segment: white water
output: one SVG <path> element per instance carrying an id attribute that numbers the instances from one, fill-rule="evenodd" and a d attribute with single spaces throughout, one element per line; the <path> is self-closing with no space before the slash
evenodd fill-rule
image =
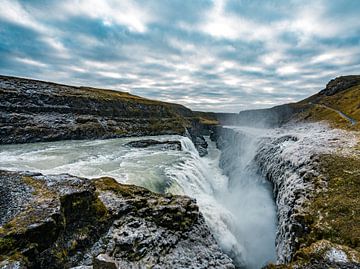
<path id="1" fill-rule="evenodd" d="M 276 225 L 275 208 L 269 185 L 257 173 L 253 162 L 258 134 L 252 133 L 245 129 L 240 131 L 247 133 L 247 139 L 242 146 L 234 143 L 233 151 L 226 152 L 228 160 L 230 166 L 236 165 L 224 175 L 223 170 L 219 167 L 220 153 L 213 142 L 209 141 L 209 152 L 208 156 L 200 158 L 193 144 L 187 137 L 175 136 L 159 136 L 154 138 L 160 140 L 181 140 L 183 151 L 164 150 L 154 147 L 145 149 L 131 148 L 124 146 L 127 142 L 144 138 L 129 138 L 89 141 L 66 141 L 17 145 L 8 145 L 0 146 L 0 169 L 37 171 L 45 174 L 66 173 L 84 177 L 93 178 L 103 176 L 110 176 L 115 178 L 120 182 L 140 185 L 159 192 L 168 192 L 188 195 L 197 199 L 200 208 L 208 224 L 222 248 L 233 257 L 238 265 L 248 268 L 258 268 L 270 261 L 275 261 L 275 233 Z"/>

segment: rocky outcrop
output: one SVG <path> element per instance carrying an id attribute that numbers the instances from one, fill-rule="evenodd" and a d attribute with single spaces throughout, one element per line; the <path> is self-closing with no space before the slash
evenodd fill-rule
<path id="1" fill-rule="evenodd" d="M 360 76 L 358 75 L 351 75 L 347 76 L 341 76 L 331 80 L 326 86 L 327 87 L 318 93 L 321 95 L 331 96 L 335 94 L 336 94 L 356 85 L 360 85 Z"/>
<path id="2" fill-rule="evenodd" d="M 355 86 L 360 85 L 360 75 L 350 75 L 348 76 L 341 76 L 331 80 L 324 89 L 310 97 L 296 103 L 290 103 L 263 109 L 257 109 L 241 111 L 237 114 L 233 113 L 200 113 L 200 115 L 206 115 L 210 118 L 217 120 L 222 125 L 236 125 L 258 127 L 279 127 L 291 121 L 296 120 L 303 121 L 308 120 L 316 121 L 328 119 L 326 114 L 332 114 L 328 111 L 322 112 L 319 109 L 318 104 L 325 105 L 329 108 L 342 111 L 344 109 L 345 113 L 353 118 L 358 119 L 360 106 L 359 99 L 359 88 L 354 88 L 352 94 L 345 94 L 345 91 Z M 318 110 L 314 110 L 316 107 Z"/>
<path id="3" fill-rule="evenodd" d="M 66 175 L 45 175 L 34 173 L 0 171 L 0 186 L 4 196 L 0 196 L 0 268 L 68 268 L 72 267 L 83 268 L 234 268 L 231 259 L 220 250 L 203 219 L 194 200 L 184 196 L 155 194 L 141 187 L 120 184 L 111 178 L 101 178 L 92 180 Z"/>
<path id="4" fill-rule="evenodd" d="M 141 148 L 156 147 L 157 149 L 164 150 L 180 150 L 182 149 L 180 141 L 160 141 L 152 139 L 146 139 L 144 140 L 140 140 L 132 141 L 126 144 L 128 146 L 136 148 Z"/>
<path id="5" fill-rule="evenodd" d="M 0 143 L 21 143 L 41 141 L 49 141 L 71 139 L 85 139 L 164 134 L 183 134 L 188 123 L 185 118 L 193 116 L 191 110 L 179 105 L 154 101 L 121 92 L 81 87 L 76 87 L 32 80 L 0 76 Z"/>

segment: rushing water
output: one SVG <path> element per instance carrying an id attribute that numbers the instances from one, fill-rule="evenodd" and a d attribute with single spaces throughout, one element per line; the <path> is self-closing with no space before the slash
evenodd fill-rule
<path id="1" fill-rule="evenodd" d="M 245 134 L 243 144 L 233 140 L 233 149 L 221 153 L 208 138 L 209 154 L 203 158 L 199 156 L 191 140 L 186 137 L 176 136 L 156 136 L 156 140 L 180 140 L 182 145 L 182 151 L 170 150 L 165 150 L 158 147 L 140 148 L 132 148 L 124 145 L 128 142 L 145 138 L 128 138 L 88 141 L 68 141 L 0 146 L 0 169 L 13 170 L 24 170 L 40 172 L 45 174 L 66 173 L 84 177 L 93 178 L 103 176 L 110 176 L 115 178 L 120 182 L 140 185 L 158 192 L 168 192 L 187 195 L 196 198 L 200 208 L 208 224 L 222 248 L 232 257 L 239 266 L 249 268 L 258 268 L 270 261 L 275 261 L 275 233 L 276 225 L 275 208 L 268 183 L 258 175 L 253 159 L 256 148 L 257 134 L 247 129 L 236 130 Z"/>

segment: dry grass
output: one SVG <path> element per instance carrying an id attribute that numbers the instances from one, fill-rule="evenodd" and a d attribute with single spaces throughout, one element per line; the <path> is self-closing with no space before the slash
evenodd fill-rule
<path id="1" fill-rule="evenodd" d="M 298 120 L 313 121 L 326 121 L 334 128 L 338 128 L 347 130 L 360 131 L 360 85 L 357 85 L 346 90 L 338 93 L 334 95 L 330 96 L 321 95 L 317 94 L 306 99 L 298 103 L 300 105 L 307 105 L 310 106 L 297 116 Z M 344 113 L 359 122 L 353 126 L 349 121 L 342 117 L 336 112 L 324 106 L 327 106 L 340 111 Z"/>

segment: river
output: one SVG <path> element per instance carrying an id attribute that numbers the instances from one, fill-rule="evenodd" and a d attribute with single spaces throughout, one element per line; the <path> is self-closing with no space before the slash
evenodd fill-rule
<path id="1" fill-rule="evenodd" d="M 185 194 L 196 199 L 207 223 L 219 244 L 234 260 L 239 267 L 251 269 L 259 268 L 269 262 L 275 262 L 276 209 L 272 196 L 271 185 L 259 173 L 254 161 L 258 139 L 265 131 L 260 129 L 242 128 L 237 127 L 233 129 L 245 137 L 240 141 L 231 141 L 232 148 L 221 152 L 214 143 L 207 138 L 209 155 L 200 157 L 190 139 L 186 137 L 172 135 L 166 136 L 127 138 L 100 140 L 64 141 L 0 146 L 0 169 L 33 171 L 49 174 L 67 173 L 82 177 L 93 178 L 104 176 L 110 176 L 122 183 L 136 184 L 157 192 L 168 192 L 176 194 Z M 181 151 L 166 149 L 160 147 L 134 148 L 127 146 L 127 142 L 150 138 L 164 141 L 171 140 L 179 140 L 183 146 Z"/>

